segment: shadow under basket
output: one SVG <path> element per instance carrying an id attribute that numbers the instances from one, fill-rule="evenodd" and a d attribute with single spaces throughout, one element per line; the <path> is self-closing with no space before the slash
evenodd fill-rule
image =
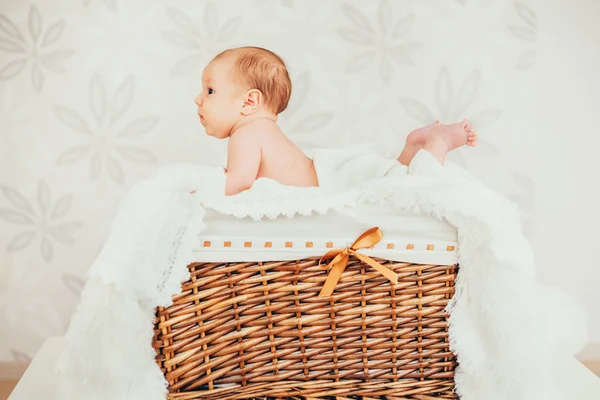
<path id="1" fill-rule="evenodd" d="M 395 399 L 457 399 L 454 388 L 455 357 L 449 349 L 447 305 L 454 293 L 454 283 L 458 266 L 415 264 L 376 259 L 398 274 L 398 284 L 394 285 L 368 265 L 352 258 L 330 297 L 318 297 L 328 272 L 327 265 L 319 265 L 319 258 L 307 258 L 292 261 L 268 262 L 194 263 L 189 265 L 191 278 L 182 284 L 182 292 L 173 297 L 173 305 L 156 309 L 154 345 L 157 352 L 156 360 L 169 383 L 169 400 L 280 398 L 307 399 L 349 399 L 372 398 Z"/>

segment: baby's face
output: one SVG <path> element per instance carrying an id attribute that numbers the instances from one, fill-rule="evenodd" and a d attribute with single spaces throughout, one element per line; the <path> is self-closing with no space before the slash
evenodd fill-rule
<path id="1" fill-rule="evenodd" d="M 218 138 L 225 138 L 229 137 L 233 128 L 239 121 L 242 115 L 241 110 L 244 103 L 245 89 L 235 80 L 232 70 L 233 62 L 229 57 L 211 61 L 204 70 L 202 76 L 202 92 L 195 99 L 195 103 L 198 108 L 198 113 L 200 121 L 205 128 L 207 135 Z"/>

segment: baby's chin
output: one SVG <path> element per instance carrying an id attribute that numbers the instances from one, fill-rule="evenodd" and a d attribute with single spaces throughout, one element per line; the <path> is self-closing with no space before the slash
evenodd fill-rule
<path id="1" fill-rule="evenodd" d="M 217 139 L 224 139 L 228 137 L 230 135 L 222 133 L 213 131 L 213 130 L 205 126 L 205 132 L 207 136 L 213 137 Z"/>
<path id="2" fill-rule="evenodd" d="M 205 134 L 210 137 L 214 137 L 215 136 L 213 132 L 211 131 L 213 130 L 211 130 L 205 126 L 204 125 Z"/>

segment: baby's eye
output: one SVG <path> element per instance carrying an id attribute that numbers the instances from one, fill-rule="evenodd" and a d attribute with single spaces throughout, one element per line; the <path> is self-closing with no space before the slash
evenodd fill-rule
<path id="1" fill-rule="evenodd" d="M 209 87 L 208 92 L 209 95 L 214 93 L 214 91 L 211 87 L 210 89 Z"/>

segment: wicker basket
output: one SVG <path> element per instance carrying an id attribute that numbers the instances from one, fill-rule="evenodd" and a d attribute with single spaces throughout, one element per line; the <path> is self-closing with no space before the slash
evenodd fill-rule
<path id="1" fill-rule="evenodd" d="M 269 262 L 195 263 L 188 266 L 192 278 L 182 284 L 182 293 L 173 297 L 173 306 L 157 308 L 154 345 L 157 351 L 156 359 L 169 383 L 169 399 L 316 398 L 456 399 L 453 377 L 456 361 L 449 348 L 446 306 L 454 293 L 454 282 L 458 267 L 402 263 L 381 259 L 376 260 L 398 274 L 398 285 L 392 285 L 387 279 L 359 260 L 351 258 L 331 297 L 318 297 L 328 272 L 327 265 L 319 265 L 318 257 L 291 261 Z"/>

